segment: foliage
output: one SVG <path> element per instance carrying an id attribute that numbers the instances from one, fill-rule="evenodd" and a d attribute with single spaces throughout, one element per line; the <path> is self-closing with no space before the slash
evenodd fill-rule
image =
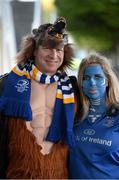
<path id="1" fill-rule="evenodd" d="M 100 50 L 105 50 L 114 49 L 119 43 L 119 0 L 56 0 L 55 2 L 59 16 L 63 16 L 66 17 L 68 26 L 67 25 L 67 30 L 71 33 L 78 44 L 79 46 L 90 49 L 95 47 L 95 49 Z"/>

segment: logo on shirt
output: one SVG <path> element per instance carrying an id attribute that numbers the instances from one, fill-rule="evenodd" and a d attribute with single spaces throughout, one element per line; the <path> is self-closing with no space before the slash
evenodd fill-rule
<path id="1" fill-rule="evenodd" d="M 104 121 L 103 126 L 110 127 L 114 126 L 114 119 L 111 117 L 107 117 Z"/>
<path id="2" fill-rule="evenodd" d="M 86 135 L 94 135 L 95 134 L 95 130 L 91 129 L 87 129 L 82 132 Z"/>
<path id="3" fill-rule="evenodd" d="M 112 145 L 112 141 L 111 140 L 98 138 L 98 136 L 96 137 L 91 137 L 92 134 L 93 136 L 96 132 L 92 129 L 87 129 L 82 132 L 86 135 L 81 136 L 80 137 L 77 133 L 75 137 L 76 137 L 76 141 L 80 141 L 84 143 L 99 144 L 99 145 L 110 146 Z"/>
<path id="4" fill-rule="evenodd" d="M 30 81 L 26 80 L 22 79 L 24 80 L 19 80 L 16 85 L 15 87 L 17 88 L 17 92 L 23 93 L 22 92 L 27 91 L 28 87 L 29 88 L 28 86 L 29 82 Z"/>

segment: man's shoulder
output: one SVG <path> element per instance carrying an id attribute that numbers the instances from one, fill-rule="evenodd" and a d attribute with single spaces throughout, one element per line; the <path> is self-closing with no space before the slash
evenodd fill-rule
<path id="1" fill-rule="evenodd" d="M 79 92 L 78 84 L 77 79 L 75 76 L 69 76 L 73 89 L 76 96 L 78 96 Z"/>
<path id="2" fill-rule="evenodd" d="M 5 74 L 0 76 L 0 97 L 2 94 L 2 90 L 3 92 L 4 85 L 9 73 L 7 73 Z"/>
<path id="3" fill-rule="evenodd" d="M 7 78 L 7 77 L 9 73 L 4 73 L 6 74 L 0 75 L 0 83 L 3 79 Z"/>
<path id="4" fill-rule="evenodd" d="M 69 76 L 70 80 L 73 81 L 77 81 L 77 78 L 74 76 Z"/>
<path id="5" fill-rule="evenodd" d="M 72 86 L 75 87 L 75 86 L 78 87 L 77 78 L 74 76 L 69 76 Z"/>

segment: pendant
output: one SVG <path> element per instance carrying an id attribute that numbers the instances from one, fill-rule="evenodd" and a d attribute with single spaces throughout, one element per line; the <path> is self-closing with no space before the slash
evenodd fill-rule
<path id="1" fill-rule="evenodd" d="M 97 118 L 95 117 L 92 118 L 92 123 L 94 123 L 95 122 Z"/>

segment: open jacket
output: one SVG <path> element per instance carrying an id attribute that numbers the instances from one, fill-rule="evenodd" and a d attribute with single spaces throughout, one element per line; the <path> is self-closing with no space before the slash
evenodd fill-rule
<path id="1" fill-rule="evenodd" d="M 1 111 L 0 113 L 0 178 L 4 179 L 6 178 L 6 174 L 9 163 L 9 144 L 10 142 L 9 143 L 10 137 L 9 129 L 10 119 L 12 117 L 9 117 L 5 116 Z M 75 96 L 76 98 L 76 102 L 78 99 L 78 90 L 77 81 L 75 77 L 74 76 L 70 76 L 70 78 L 74 91 Z M 6 80 L 9 74 L 6 74 L 0 78 L 0 96 L 1 96 L 4 89 L 5 80 Z"/>

